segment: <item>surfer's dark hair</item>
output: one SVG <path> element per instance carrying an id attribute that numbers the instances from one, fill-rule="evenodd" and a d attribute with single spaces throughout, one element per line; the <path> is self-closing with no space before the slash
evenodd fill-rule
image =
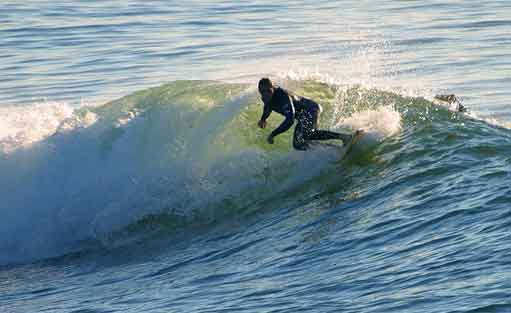
<path id="1" fill-rule="evenodd" d="M 258 89 L 260 90 L 265 87 L 271 88 L 274 86 L 269 78 L 261 78 L 258 84 Z"/>

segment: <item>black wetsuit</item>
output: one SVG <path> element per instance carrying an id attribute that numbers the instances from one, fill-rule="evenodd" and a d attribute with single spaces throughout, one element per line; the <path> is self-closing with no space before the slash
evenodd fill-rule
<path id="1" fill-rule="evenodd" d="M 308 146 L 307 141 L 312 140 L 342 139 L 345 135 L 329 131 L 317 129 L 319 117 L 322 108 L 315 102 L 306 98 L 293 95 L 278 86 L 274 92 L 270 102 L 264 104 L 264 108 L 261 120 L 265 121 L 269 116 L 272 111 L 279 113 L 286 118 L 276 129 L 272 131 L 271 135 L 276 136 L 288 130 L 292 125 L 296 118 L 297 124 L 295 128 L 293 139 L 293 147 L 298 150 L 306 150 Z"/>

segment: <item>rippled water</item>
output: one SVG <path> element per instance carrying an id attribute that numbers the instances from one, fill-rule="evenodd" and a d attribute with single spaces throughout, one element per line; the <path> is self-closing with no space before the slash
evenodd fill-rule
<path id="1" fill-rule="evenodd" d="M 379 1 L 375 3 L 364 1 L 344 1 L 338 4 L 327 1 L 289 1 L 278 4 L 266 1 L 256 1 L 243 4 L 213 1 L 191 1 L 186 4 L 156 1 L 145 3 L 134 1 L 69 2 L 53 3 L 8 1 L 2 5 L 1 21 L 2 51 L 0 66 L 3 74 L 0 103 L 26 104 L 42 99 L 76 102 L 117 97 L 144 86 L 152 86 L 177 79 L 232 79 L 240 77 L 256 77 L 260 74 L 307 70 L 331 74 L 340 80 L 361 81 L 384 79 L 386 85 L 410 86 L 425 89 L 446 90 L 460 94 L 481 110 L 509 118 L 509 111 L 505 109 L 509 96 L 510 70 L 510 4 L 506 1 L 457 2 L 453 1 Z"/>
<path id="2" fill-rule="evenodd" d="M 511 312 L 511 163 L 510 98 L 511 90 L 511 2 L 505 1 L 382 1 L 366 1 L 255 1 L 242 3 L 211 1 L 70 1 L 58 3 L 4 1 L 0 6 L 0 167 L 0 312 Z M 315 99 L 325 107 L 322 127 L 345 129 L 365 128 L 368 134 L 349 158 L 340 160 L 339 147 L 328 147 L 305 154 L 291 151 L 289 134 L 279 137 L 273 148 L 264 142 L 267 132 L 254 128 L 261 109 L 255 89 L 256 80 L 266 74 L 298 93 Z M 433 103 L 433 94 L 456 93 L 470 112 L 463 114 Z M 280 118 L 271 116 L 270 128 L 277 126 Z"/>

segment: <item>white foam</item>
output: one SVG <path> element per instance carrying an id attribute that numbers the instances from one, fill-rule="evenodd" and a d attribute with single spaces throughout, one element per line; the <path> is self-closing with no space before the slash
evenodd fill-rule
<path id="1" fill-rule="evenodd" d="M 83 117 L 74 116 L 74 108 L 65 103 L 59 102 L 49 102 L 47 101 L 25 106 L 7 107 L 0 107 L 0 153 L 8 153 L 20 148 L 25 148 L 50 136 L 59 130 L 70 130 L 79 127 L 86 127 L 92 125 L 95 121 L 95 115 L 90 112 Z"/>
<path id="2" fill-rule="evenodd" d="M 347 126 L 353 130 L 360 129 L 364 130 L 367 133 L 374 133 L 381 139 L 383 139 L 398 134 L 401 130 L 401 115 L 390 105 L 382 106 L 374 110 L 365 110 L 353 113 L 351 116 L 340 120 L 334 125 L 334 128 L 343 128 Z"/>
<path id="3" fill-rule="evenodd" d="M 489 124 L 508 129 L 511 129 L 511 122 L 500 119 L 495 117 L 487 116 L 485 114 L 472 111 L 471 111 L 467 114 L 472 118 L 484 121 Z"/>

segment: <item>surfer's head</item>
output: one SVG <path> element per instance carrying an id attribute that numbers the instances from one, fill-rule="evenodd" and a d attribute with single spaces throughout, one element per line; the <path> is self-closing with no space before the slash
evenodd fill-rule
<path id="1" fill-rule="evenodd" d="M 258 85 L 259 93 L 260 91 L 262 101 L 266 103 L 270 101 L 273 95 L 274 89 L 274 87 L 270 79 L 266 78 L 261 78 Z"/>

